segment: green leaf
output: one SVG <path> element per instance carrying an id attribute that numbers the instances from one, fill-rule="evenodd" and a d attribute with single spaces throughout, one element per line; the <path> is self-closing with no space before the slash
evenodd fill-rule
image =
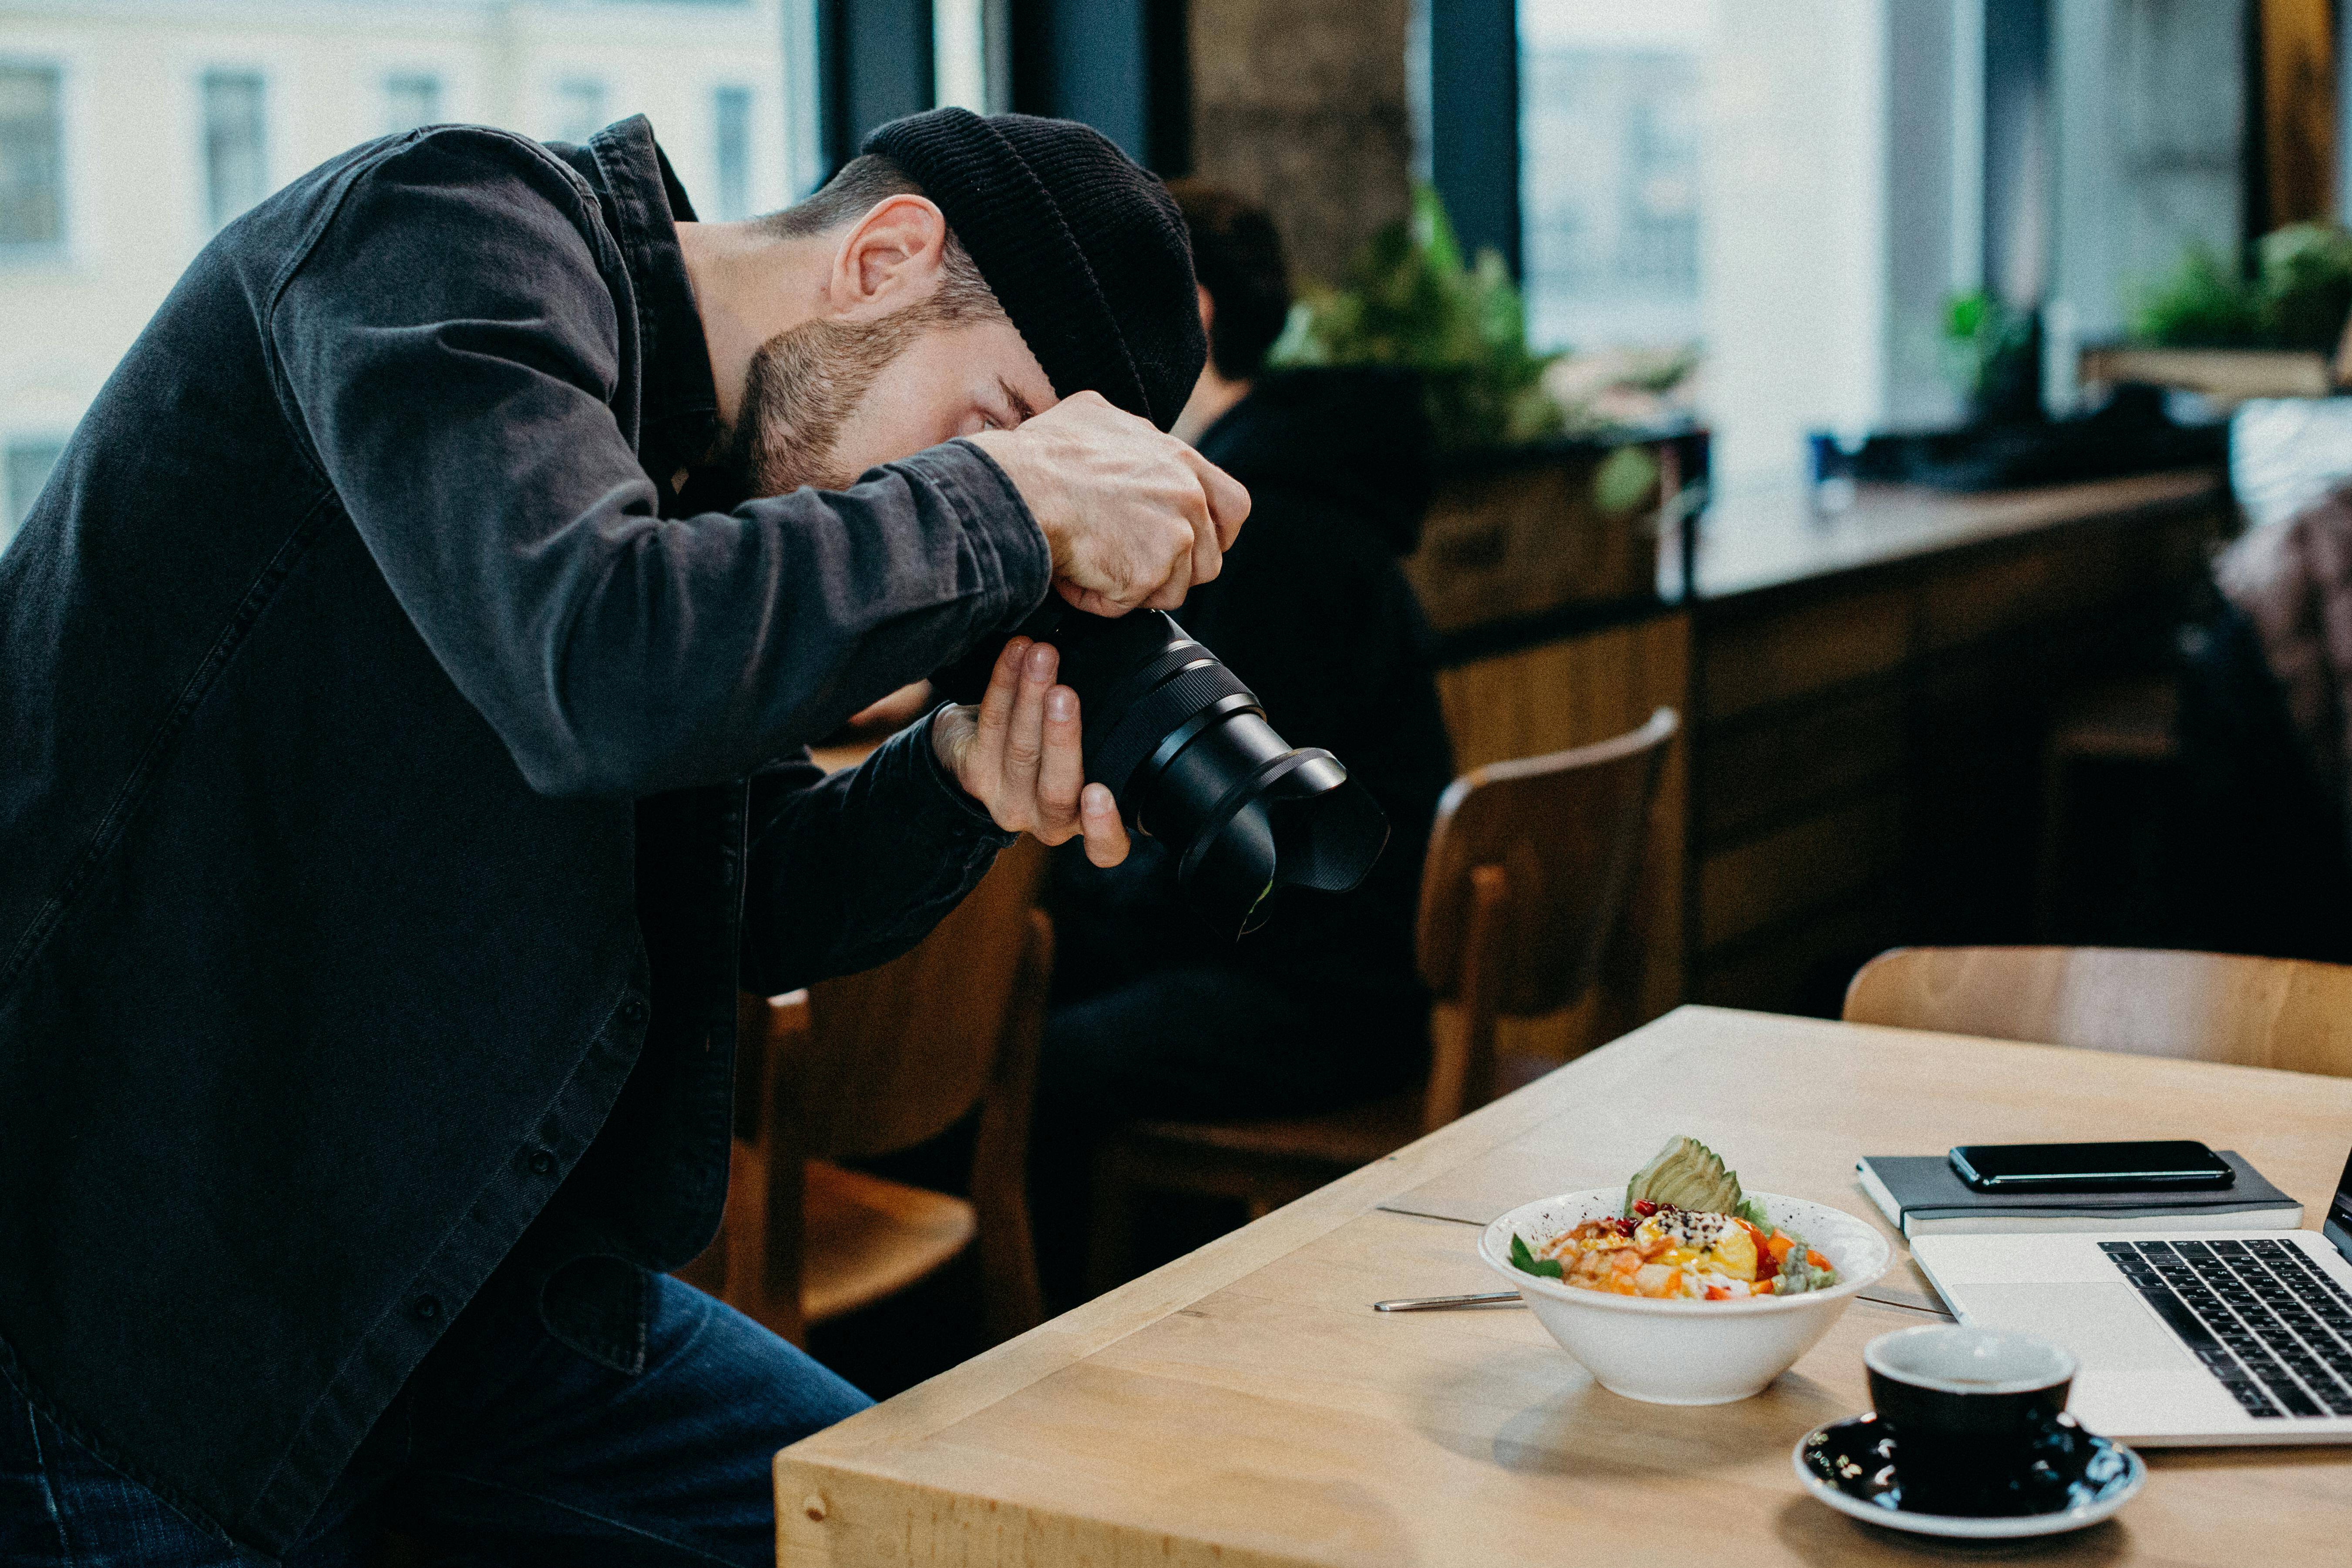
<path id="1" fill-rule="evenodd" d="M 1513 1234 L 1509 1257 L 1513 1266 L 1522 1271 L 1534 1276 L 1556 1279 L 1563 1279 L 1563 1267 L 1558 1259 L 1536 1259 L 1522 1237 Z"/>
<path id="2" fill-rule="evenodd" d="M 1652 497 L 1660 478 L 1660 465 L 1646 447 L 1627 445 L 1612 451 L 1595 471 L 1592 482 L 1595 503 L 1605 516 L 1621 517 L 1634 511 Z"/>
<path id="3" fill-rule="evenodd" d="M 1409 216 L 1370 237 L 1349 262 L 1337 289 L 1307 289 L 1269 357 L 1276 365 L 1391 364 L 1421 372 L 1436 442 L 1445 449 L 1517 445 L 1555 436 L 1564 427 L 1564 412 L 1542 385 L 1544 371 L 1559 356 L 1533 354 L 1527 346 L 1524 302 L 1499 256 L 1487 249 L 1468 265 L 1436 191 L 1424 184 L 1414 187 Z"/>
<path id="4" fill-rule="evenodd" d="M 2262 305 L 2257 291 L 2239 276 L 2237 268 L 2200 243 L 2190 245 L 2171 274 L 2152 288 L 2144 290 L 2133 321 L 2133 336 L 2138 341 L 2161 346 L 2195 347 L 2238 347 L 2254 345 L 2262 336 Z"/>

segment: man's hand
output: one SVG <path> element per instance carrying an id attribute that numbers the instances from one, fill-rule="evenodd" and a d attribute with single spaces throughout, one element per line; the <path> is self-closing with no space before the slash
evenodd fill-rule
<path id="1" fill-rule="evenodd" d="M 970 438 L 997 462 L 1021 493 L 1049 542 L 1057 590 L 1076 607 L 1109 616 L 1136 608 L 1175 609 L 1192 585 L 1214 578 L 1251 506 L 1246 489 L 1186 445 L 1088 391 L 1068 397 L 1011 431 L 986 431 Z"/>
<path id="2" fill-rule="evenodd" d="M 1077 694 L 1055 681 L 1059 655 L 1051 646 L 1015 637 L 999 657 L 980 706 L 948 706 L 935 719 L 931 737 L 939 756 L 964 790 L 985 806 L 1000 828 L 1027 832 L 1050 846 L 1083 833 L 1088 858 L 1097 866 L 1116 866 L 1129 854 L 1129 837 L 1108 788 L 1099 784 L 1085 784 Z"/>

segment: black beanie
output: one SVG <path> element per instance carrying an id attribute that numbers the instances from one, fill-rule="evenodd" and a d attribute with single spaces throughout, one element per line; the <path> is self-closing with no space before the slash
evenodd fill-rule
<path id="1" fill-rule="evenodd" d="M 1078 122 L 1019 115 L 989 117 L 951 106 L 900 119 L 875 130 L 862 151 L 887 157 L 934 201 L 1061 396 L 1088 389 L 1166 430 L 1188 400 L 1206 353 L 1185 226 L 1164 185 L 1098 132 Z"/>

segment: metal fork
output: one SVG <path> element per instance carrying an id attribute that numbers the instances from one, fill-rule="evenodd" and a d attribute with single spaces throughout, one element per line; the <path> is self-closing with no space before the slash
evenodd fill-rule
<path id="1" fill-rule="evenodd" d="M 1371 1303 L 1372 1310 L 1382 1313 L 1459 1310 L 1465 1309 L 1517 1307 L 1524 1305 L 1523 1298 L 1516 1291 L 1492 1292 L 1389 1300 Z"/>

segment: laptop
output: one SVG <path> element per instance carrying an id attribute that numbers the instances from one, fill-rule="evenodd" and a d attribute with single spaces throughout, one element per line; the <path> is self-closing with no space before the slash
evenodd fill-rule
<path id="1" fill-rule="evenodd" d="M 1911 1240 L 1911 1253 L 1960 1322 L 2035 1334 L 2065 1344 L 2080 1361 L 2069 1409 L 2092 1430 L 2137 1446 L 2352 1442 L 2352 1160 L 2348 1160 L 2321 1231 L 2169 1232 L 2156 1225 L 2103 1232 L 1923 1236 Z"/>

